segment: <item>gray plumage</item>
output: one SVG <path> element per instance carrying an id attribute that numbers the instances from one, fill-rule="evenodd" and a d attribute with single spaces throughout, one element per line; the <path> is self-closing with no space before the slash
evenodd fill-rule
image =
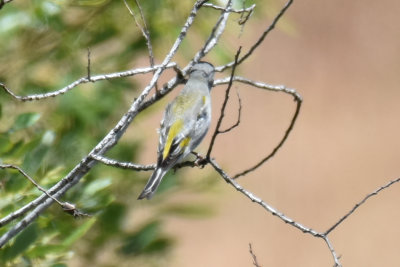
<path id="1" fill-rule="evenodd" d="M 190 72 L 188 80 L 183 89 L 173 101 L 167 105 L 161 125 L 158 149 L 157 165 L 155 170 L 149 179 L 144 189 L 137 199 L 145 198 L 149 199 L 153 196 L 165 174 L 177 163 L 183 159 L 197 147 L 206 135 L 211 121 L 211 102 L 210 91 L 213 85 L 214 71 L 213 65 L 207 62 L 199 62 L 193 66 Z"/>

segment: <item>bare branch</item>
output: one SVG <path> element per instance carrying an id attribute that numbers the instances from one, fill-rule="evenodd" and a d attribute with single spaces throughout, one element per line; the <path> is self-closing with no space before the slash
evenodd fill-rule
<path id="1" fill-rule="evenodd" d="M 142 34 L 145 39 L 149 54 L 149 59 L 150 67 L 154 67 L 154 58 L 153 49 L 151 43 L 150 33 L 149 33 L 146 21 L 140 4 L 138 0 L 135 0 L 135 2 L 139 10 L 139 11 L 143 25 L 143 26 L 140 24 L 136 17 L 134 12 L 129 5 L 126 0 L 124 0 L 125 5 L 130 13 L 134 19 L 136 26 L 141 30 Z M 158 90 L 158 86 L 156 82 L 155 87 L 157 92 Z M 153 74 L 155 71 L 154 69 Z"/>
<path id="2" fill-rule="evenodd" d="M 327 236 L 328 235 L 324 235 L 323 239 L 326 243 L 330 251 L 334 261 L 334 267 L 342 267 L 342 266 L 339 260 L 341 258 L 339 257 L 338 257 L 336 252 L 333 247 L 330 241 Z"/>
<path id="3" fill-rule="evenodd" d="M 135 69 L 121 72 L 117 72 L 109 74 L 102 74 L 90 77 L 90 79 L 87 77 L 83 77 L 77 80 L 63 88 L 56 91 L 46 93 L 42 94 L 36 94 L 24 96 L 20 96 L 13 93 L 11 89 L 7 88 L 6 85 L 0 82 L 0 86 L 5 90 L 5 92 L 12 96 L 16 99 L 23 102 L 27 101 L 31 101 L 40 100 L 48 98 L 57 96 L 65 93 L 71 90 L 81 84 L 84 84 L 90 82 L 95 82 L 105 80 L 109 80 L 119 78 L 132 76 L 140 74 L 145 74 L 156 70 L 169 68 L 173 68 L 177 63 L 169 63 L 165 65 L 161 64 L 153 67 L 139 68 Z"/>
<path id="4" fill-rule="evenodd" d="M 257 267 L 261 267 L 262 266 L 258 264 L 257 258 L 253 251 L 251 243 L 249 243 L 249 253 L 251 254 L 253 261 L 253 265 Z"/>
<path id="5" fill-rule="evenodd" d="M 253 12 L 253 11 L 256 6 L 256 4 L 254 4 L 249 7 L 241 9 L 235 9 L 230 7 L 226 8 L 222 7 L 209 3 L 206 3 L 202 6 L 207 7 L 214 8 L 214 9 L 223 11 L 228 12 L 241 14 L 242 13 L 248 13 Z"/>
<path id="6" fill-rule="evenodd" d="M 202 58 L 216 45 L 224 30 L 226 26 L 226 23 L 231 12 L 225 11 L 231 9 L 232 5 L 232 0 L 228 0 L 227 4 L 226 5 L 226 10 L 223 11 L 218 19 L 209 36 L 209 37 L 202 48 L 197 52 L 193 59 L 190 63 L 185 69 L 186 70 L 190 68 L 194 63 L 199 61 Z"/>
<path id="7" fill-rule="evenodd" d="M 249 7 L 240 9 L 226 8 L 218 6 L 213 4 L 208 3 L 203 5 L 203 6 L 213 8 L 217 10 L 225 11 L 226 12 L 237 13 L 241 15 L 241 17 L 238 23 L 240 25 L 242 25 L 246 23 L 253 13 L 254 9 L 257 6 L 254 4 Z"/>
<path id="8" fill-rule="evenodd" d="M 247 174 L 248 173 L 253 171 L 258 168 L 275 155 L 277 152 L 283 145 L 287 139 L 293 128 L 297 119 L 301 108 L 302 100 L 301 96 L 293 89 L 288 88 L 282 85 L 277 86 L 271 85 L 264 83 L 255 81 L 245 78 L 239 76 L 235 76 L 231 78 L 229 77 L 222 79 L 214 81 L 214 86 L 229 83 L 232 81 L 239 82 L 246 84 L 262 89 L 278 92 L 283 92 L 292 95 L 297 105 L 293 116 L 290 123 L 283 136 L 281 140 L 277 145 L 272 151 L 272 152 L 258 162 L 258 163 L 251 167 L 233 176 L 233 179 L 236 179 Z"/>
<path id="9" fill-rule="evenodd" d="M 220 129 L 223 119 L 225 115 L 225 110 L 229 99 L 229 95 L 231 87 L 232 87 L 234 74 L 236 67 L 237 64 L 234 64 L 233 68 L 232 68 L 230 80 L 227 89 L 226 89 L 224 101 L 222 106 L 220 114 L 215 131 L 214 132 L 211 139 L 209 148 L 206 157 L 207 159 L 210 158 L 211 152 L 213 148 L 217 135 L 221 133 L 219 129 Z M 241 50 L 240 46 L 235 56 L 235 62 L 237 63 Z"/>
<path id="10" fill-rule="evenodd" d="M 72 204 L 67 202 L 62 202 L 58 200 L 58 199 L 54 197 L 46 190 L 42 187 L 32 178 L 24 171 L 19 167 L 11 164 L 0 164 L 0 169 L 14 169 L 16 170 L 31 182 L 35 187 L 46 195 L 60 205 L 63 209 L 63 210 L 72 215 L 75 217 L 88 216 L 88 214 L 84 213 L 81 212 L 76 209 L 75 205 Z"/>
<path id="11" fill-rule="evenodd" d="M 87 77 L 88 81 L 92 81 L 91 76 L 91 57 L 90 59 L 91 53 L 89 46 L 87 49 Z"/>
<path id="12" fill-rule="evenodd" d="M 208 161 L 226 182 L 232 186 L 238 191 L 244 195 L 253 202 L 259 205 L 268 212 L 282 220 L 284 222 L 296 228 L 304 233 L 309 234 L 317 238 L 321 238 L 325 241 L 328 246 L 333 257 L 335 262 L 335 266 L 341 266 L 339 259 L 336 255 L 336 253 L 328 239 L 326 234 L 318 232 L 310 228 L 306 227 L 290 218 L 286 216 L 282 213 L 276 210 L 261 199 L 245 189 L 240 185 L 232 178 L 217 164 L 215 160 L 209 158 Z"/>
<path id="13" fill-rule="evenodd" d="M 238 117 L 236 123 L 234 124 L 228 128 L 224 130 L 221 130 L 218 132 L 222 133 L 226 133 L 230 131 L 239 126 L 241 119 L 241 115 L 242 107 L 241 100 L 238 90 L 236 90 L 237 95 L 239 104 L 238 113 Z"/>
<path id="14" fill-rule="evenodd" d="M 138 171 L 145 171 L 154 170 L 156 166 L 156 164 L 145 165 L 135 164 L 128 162 L 122 162 L 112 159 L 100 155 L 92 154 L 91 153 L 90 157 L 106 165 L 124 169 L 130 169 Z"/>
<path id="15" fill-rule="evenodd" d="M 234 180 L 217 164 L 215 160 L 211 158 L 207 160 L 226 182 L 232 186 L 238 191 L 244 195 L 248 198 L 253 202 L 261 206 L 268 212 L 277 217 L 286 223 L 291 225 L 298 229 L 304 233 L 310 234 L 316 237 L 322 237 L 323 234 L 311 229 L 304 226 L 281 213 L 265 202 L 261 199 L 245 189 Z"/>
<path id="16" fill-rule="evenodd" d="M 275 27 L 277 23 L 293 2 L 293 0 L 288 0 L 288 1 L 285 5 L 280 11 L 269 26 L 261 35 L 259 38 L 247 52 L 239 59 L 238 63 L 239 65 L 244 61 L 250 56 L 251 56 L 257 47 L 263 42 L 266 37 Z M 222 71 L 234 65 L 234 61 L 229 63 L 219 68 L 216 68 L 216 71 Z"/>
<path id="17" fill-rule="evenodd" d="M 236 82 L 240 82 L 246 84 L 257 87 L 257 88 L 269 90 L 269 91 L 282 92 L 292 95 L 295 99 L 297 101 L 302 101 L 302 97 L 297 93 L 295 89 L 287 88 L 286 86 L 282 85 L 273 85 L 267 84 L 263 82 L 255 81 L 239 76 L 235 76 L 231 79 Z M 216 80 L 214 82 L 214 86 L 225 84 L 228 84 L 230 81 L 230 77 L 225 77 L 227 78 Z"/>
<path id="18" fill-rule="evenodd" d="M 390 181 L 386 184 L 380 187 L 374 191 L 370 193 L 366 196 L 359 202 L 347 213 L 342 217 L 332 226 L 326 231 L 325 230 L 325 235 L 327 235 L 331 232 L 345 220 L 352 214 L 371 197 L 376 195 L 381 191 L 388 188 L 394 184 L 400 182 L 400 178 L 397 178 L 397 179 Z"/>
<path id="19" fill-rule="evenodd" d="M 16 170 L 26 178 L 39 190 L 51 198 L 61 206 L 63 205 L 59 200 L 55 198 L 50 194 L 43 188 L 37 183 L 35 182 L 33 178 L 32 178 L 27 174 L 19 167 L 14 165 L 8 164 L 0 164 L 0 169 L 14 169 Z"/>

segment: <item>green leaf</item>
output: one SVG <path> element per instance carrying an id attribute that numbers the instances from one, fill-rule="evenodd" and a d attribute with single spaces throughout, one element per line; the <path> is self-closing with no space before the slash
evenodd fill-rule
<path id="1" fill-rule="evenodd" d="M 100 191 L 108 187 L 112 184 L 112 182 L 110 178 L 106 178 L 104 179 L 98 179 L 91 182 L 87 185 L 85 189 L 83 194 L 86 195 L 92 196 L 93 195 L 99 191 Z"/>
<path id="2" fill-rule="evenodd" d="M 65 247 L 60 245 L 57 245 L 49 244 L 47 245 L 38 245 L 33 248 L 28 252 L 28 256 L 32 258 L 41 258 L 51 254 L 59 253 L 65 250 Z"/>
<path id="3" fill-rule="evenodd" d="M 99 219 L 99 223 L 101 227 L 101 231 L 105 234 L 107 235 L 112 233 L 116 233 L 120 231 L 121 224 L 124 217 L 126 213 L 126 207 L 123 205 L 119 203 L 111 203 L 105 210 L 101 215 Z"/>
<path id="4" fill-rule="evenodd" d="M 74 231 L 73 231 L 69 237 L 65 239 L 62 243 L 63 246 L 68 247 L 70 246 L 80 238 L 84 235 L 85 235 L 87 231 L 91 228 L 96 221 L 96 217 L 92 217 L 84 223 Z"/>
<path id="5" fill-rule="evenodd" d="M 12 127 L 9 131 L 12 132 L 17 131 L 22 129 L 27 128 L 35 124 L 39 119 L 41 115 L 38 113 L 31 112 L 27 113 L 24 113 L 19 115 L 16 119 Z"/>
<path id="6" fill-rule="evenodd" d="M 28 174 L 34 175 L 37 171 L 42 165 L 43 160 L 47 153 L 49 149 L 49 147 L 45 145 L 40 144 L 32 150 L 27 152 L 25 155 L 22 167 Z"/>
<path id="7" fill-rule="evenodd" d="M 0 152 L 1 154 L 5 152 L 6 151 L 7 151 L 12 148 L 12 146 L 9 136 L 6 134 L 1 134 L 0 132 Z"/>
<path id="8" fill-rule="evenodd" d="M 192 218 L 202 218 L 209 217 L 215 213 L 214 209 L 210 205 L 192 204 L 185 204 L 187 205 L 180 203 L 182 204 L 171 205 L 167 206 L 160 211 L 166 215 L 175 215 L 187 217 Z"/>
<path id="9" fill-rule="evenodd" d="M 125 239 L 124 244 L 119 250 L 122 254 L 129 255 L 133 255 L 141 253 L 145 248 L 150 246 L 157 238 L 160 232 L 160 221 L 155 221 L 147 224 L 136 232 L 127 236 Z"/>

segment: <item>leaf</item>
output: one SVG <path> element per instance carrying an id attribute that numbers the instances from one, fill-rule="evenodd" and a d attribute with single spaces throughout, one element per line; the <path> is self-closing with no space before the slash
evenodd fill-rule
<path id="1" fill-rule="evenodd" d="M 162 209 L 163 210 L 160 211 L 166 215 L 175 215 L 193 218 L 203 218 L 212 216 L 215 212 L 211 205 L 191 204 L 177 204 L 175 205 L 170 205 Z"/>
<path id="2" fill-rule="evenodd" d="M 34 258 L 41 258 L 51 254 L 59 253 L 65 250 L 65 247 L 60 245 L 48 244 L 44 245 L 38 245 L 31 249 L 28 253 L 29 257 Z"/>
<path id="3" fill-rule="evenodd" d="M 112 182 L 110 178 L 107 178 L 103 179 L 98 179 L 91 182 L 87 185 L 85 189 L 83 194 L 86 195 L 92 196 L 99 191 L 100 191 L 108 187 L 112 184 Z"/>
<path id="4" fill-rule="evenodd" d="M 10 132 L 12 132 L 17 131 L 22 129 L 27 128 L 35 124 L 39 119 L 41 115 L 38 113 L 30 112 L 28 113 L 24 113 L 19 115 L 16 119 L 13 125 L 9 131 Z"/>
<path id="5" fill-rule="evenodd" d="M 129 255 L 133 255 L 141 253 L 145 248 L 150 246 L 154 242 L 156 241 L 158 236 L 160 232 L 160 221 L 154 221 L 147 224 L 136 232 L 127 236 L 125 239 L 124 244 L 119 250 L 122 254 Z"/>
<path id="6" fill-rule="evenodd" d="M 73 231 L 69 237 L 65 239 L 62 243 L 63 246 L 68 247 L 70 246 L 80 238 L 84 235 L 85 235 L 87 231 L 91 228 L 96 221 L 96 217 L 92 217 L 84 223 L 74 231 Z"/>

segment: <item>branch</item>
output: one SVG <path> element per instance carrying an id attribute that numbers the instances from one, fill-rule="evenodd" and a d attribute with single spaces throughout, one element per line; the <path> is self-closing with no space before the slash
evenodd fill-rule
<path id="1" fill-rule="evenodd" d="M 370 193 L 366 196 L 359 202 L 347 213 L 342 217 L 332 226 L 326 231 L 325 230 L 325 235 L 327 235 L 331 232 L 345 220 L 351 215 L 362 205 L 371 197 L 376 195 L 381 191 L 388 188 L 394 184 L 400 182 L 400 178 L 397 178 L 397 179 L 390 181 L 386 184 L 380 187 L 374 191 Z"/>
<path id="2" fill-rule="evenodd" d="M 229 97 L 230 90 L 232 86 L 233 82 L 233 79 L 235 71 L 237 65 L 237 61 L 239 57 L 241 51 L 241 47 L 240 46 L 235 56 L 235 63 L 232 69 L 229 83 L 227 88 L 225 92 L 225 96 L 223 104 L 221 108 L 221 110 L 219 118 L 217 122 L 216 128 L 212 136 L 206 157 L 208 159 L 210 158 L 211 152 L 213 148 L 217 135 L 221 133 L 219 129 L 220 129 L 223 119 L 225 115 L 225 111 Z"/>
<path id="3" fill-rule="evenodd" d="M 241 117 L 242 105 L 240 96 L 238 91 L 236 90 L 237 95 L 239 104 L 238 115 L 238 117 L 236 123 L 231 126 L 228 128 L 224 130 L 221 130 L 218 132 L 222 133 L 226 133 L 230 131 L 239 126 L 239 125 L 241 121 Z"/>
<path id="4" fill-rule="evenodd" d="M 257 267 L 261 267 L 262 266 L 258 264 L 257 258 L 252 249 L 252 246 L 250 242 L 249 245 L 249 253 L 251 254 L 253 261 L 253 265 Z"/>
<path id="5" fill-rule="evenodd" d="M 194 63 L 195 62 L 197 62 L 202 58 L 208 53 L 210 52 L 212 48 L 216 45 L 222 34 L 226 26 L 226 23 L 231 12 L 227 11 L 227 10 L 231 9 L 233 3 L 232 0 L 228 0 L 227 4 L 226 5 L 226 9 L 221 14 L 211 32 L 207 40 L 204 45 L 196 54 L 193 59 L 190 63 L 185 70 L 186 70 L 191 67 Z"/>
<path id="6" fill-rule="evenodd" d="M 138 0 L 134 0 L 137 6 L 138 7 L 142 22 L 143 22 L 143 26 L 140 24 L 136 17 L 134 12 L 130 7 L 126 0 L 124 0 L 124 3 L 130 13 L 134 19 L 136 26 L 141 30 L 142 34 L 145 39 L 149 54 L 149 58 L 150 66 L 153 67 L 154 65 L 154 56 L 152 47 L 151 42 L 150 33 L 148 30 L 147 24 L 140 4 Z M 157 92 L 158 90 L 158 86 L 156 82 L 155 87 Z M 153 73 L 155 72 L 154 70 Z"/>
<path id="7" fill-rule="evenodd" d="M 154 170 L 156 166 L 156 164 L 146 165 L 135 164 L 128 162 L 122 162 L 112 159 L 100 155 L 92 154 L 91 153 L 90 157 L 106 165 L 124 169 L 130 169 L 138 171 L 145 171 Z"/>
<path id="8" fill-rule="evenodd" d="M 253 202 L 259 205 L 268 212 L 277 217 L 286 223 L 291 225 L 298 229 L 304 233 L 310 234 L 316 237 L 322 237 L 323 234 L 311 229 L 304 226 L 281 213 L 265 202 L 261 199 L 245 189 L 228 175 L 216 162 L 215 160 L 210 158 L 208 160 L 211 165 L 220 175 L 226 182 L 232 186 L 238 191 L 244 195 Z"/>
<path id="9" fill-rule="evenodd" d="M 0 87 L 2 87 L 5 91 L 7 93 L 16 99 L 23 102 L 27 101 L 31 101 L 40 100 L 52 97 L 56 97 L 69 91 L 81 84 L 100 81 L 132 76 L 140 74 L 145 74 L 156 70 L 169 68 L 173 68 L 177 63 L 169 63 L 165 65 L 163 64 L 152 67 L 139 68 L 137 69 L 120 72 L 117 72 L 109 74 L 102 74 L 90 77 L 86 76 L 79 79 L 75 81 L 61 89 L 55 91 L 42 94 L 36 94 L 24 96 L 20 96 L 13 93 L 11 89 L 10 89 L 4 84 L 0 82 Z"/>
<path id="10" fill-rule="evenodd" d="M 215 160 L 209 158 L 208 161 L 226 182 L 232 186 L 238 191 L 244 195 L 254 203 L 259 205 L 268 212 L 282 220 L 284 222 L 296 228 L 304 233 L 309 234 L 317 238 L 321 238 L 325 241 L 329 248 L 333 258 L 336 266 L 340 267 L 341 265 L 335 251 L 332 246 L 328 239 L 326 234 L 318 232 L 310 228 L 306 227 L 299 223 L 286 216 L 282 213 L 276 210 L 261 199 L 245 189 L 240 185 L 232 178 L 217 164 Z"/>
<path id="11" fill-rule="evenodd" d="M 256 4 L 254 4 L 249 7 L 241 9 L 236 9 L 229 7 L 227 8 L 221 7 L 210 3 L 207 3 L 203 4 L 204 7 L 208 7 L 227 12 L 236 13 L 240 14 L 243 13 L 248 13 L 253 12 L 253 11 L 256 6 Z"/>
<path id="12" fill-rule="evenodd" d="M 75 217 L 88 216 L 88 214 L 81 212 L 77 210 L 75 205 L 67 202 L 62 202 L 58 200 L 58 199 L 54 197 L 46 190 L 42 187 L 32 178 L 25 172 L 19 167 L 11 164 L 0 164 L 0 169 L 14 169 L 16 170 L 31 182 L 36 188 L 42 192 L 61 206 L 64 211 L 74 216 Z"/>
<path id="13" fill-rule="evenodd" d="M 238 64 L 240 65 L 244 61 L 250 56 L 251 56 L 258 46 L 263 42 L 266 37 L 275 27 L 277 23 L 291 5 L 293 2 L 293 0 L 288 0 L 288 1 L 285 5 L 280 11 L 269 26 L 261 35 L 259 38 L 247 52 L 239 59 Z M 219 68 L 216 68 L 216 71 L 222 71 L 233 66 L 235 62 L 231 62 Z"/>
<path id="14" fill-rule="evenodd" d="M 87 49 L 87 77 L 88 81 L 89 81 L 93 82 L 91 76 L 91 57 L 90 59 L 91 53 L 89 46 Z M 153 67 L 152 65 L 151 67 Z"/>
<path id="15" fill-rule="evenodd" d="M 232 81 L 235 81 L 250 85 L 262 89 L 264 89 L 276 92 L 283 92 L 289 94 L 293 96 L 296 103 L 296 108 L 294 114 L 288 127 L 286 130 L 284 135 L 281 140 L 277 145 L 272 151 L 272 152 L 263 158 L 257 163 L 253 166 L 233 176 L 233 179 L 236 179 L 247 174 L 248 173 L 254 171 L 275 155 L 279 149 L 283 146 L 289 135 L 293 129 L 301 108 L 302 101 L 302 97 L 293 89 L 288 88 L 282 85 L 277 86 L 271 85 L 264 83 L 255 81 L 245 78 L 238 76 L 233 76 L 235 77 L 226 78 L 214 81 L 214 86 L 229 83 Z"/>
<path id="16" fill-rule="evenodd" d="M 341 258 L 339 257 L 338 257 L 336 252 L 333 247 L 330 241 L 327 236 L 328 235 L 324 235 L 323 238 L 323 239 L 327 245 L 330 251 L 334 261 L 334 267 L 340 267 L 342 266 L 339 260 Z"/>

